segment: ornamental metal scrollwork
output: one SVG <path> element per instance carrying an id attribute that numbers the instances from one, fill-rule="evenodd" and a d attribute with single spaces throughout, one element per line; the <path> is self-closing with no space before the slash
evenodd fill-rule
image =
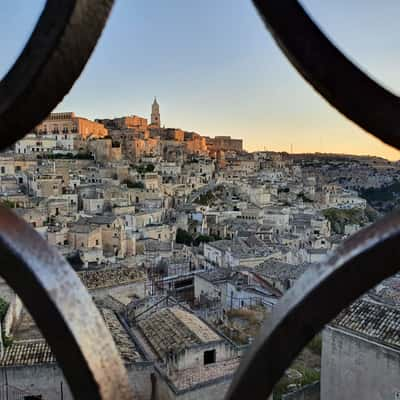
<path id="1" fill-rule="evenodd" d="M 84 286 L 65 260 L 27 224 L 7 209 L 0 207 L 0 273 L 23 300 L 54 352 L 73 393 L 76 398 L 129 400 L 133 398 L 126 372 L 110 334 Z M 263 400 L 272 392 L 274 386 L 307 342 L 344 308 L 366 291 L 399 269 L 396 261 L 400 256 L 400 213 L 394 213 L 355 235 L 342 244 L 327 261 L 311 269 L 299 279 L 274 310 L 239 367 L 226 397 L 227 400 L 241 400 L 251 394 L 252 398 Z M 0 84 L 0 148 L 7 148 L 40 123 L 65 96 L 81 73 L 100 36 L 113 4 L 113 0 L 48 0 L 36 27 L 21 55 Z M 296 0 L 252 0 L 282 50 L 304 78 L 329 102 L 342 113 L 363 128 L 388 144 L 400 148 L 400 128 L 396 117 L 400 114 L 400 99 L 377 84 L 347 59 L 318 28 Z"/>
<path id="2" fill-rule="evenodd" d="M 0 207 L 0 274 L 21 298 L 39 327 L 55 355 L 76 399 L 128 400 L 133 399 L 125 368 L 111 335 L 85 287 L 66 260 L 53 248 L 27 223 L 18 217 L 8 208 Z"/>
<path id="3" fill-rule="evenodd" d="M 349 305 L 365 292 L 384 279 L 392 275 L 400 269 L 398 260 L 400 255 L 400 211 L 389 215 L 369 227 L 358 232 L 343 243 L 326 262 L 315 266 L 306 271 L 278 303 L 262 328 L 251 348 L 242 361 L 232 383 L 226 400 L 242 400 L 250 392 L 253 399 L 266 399 L 287 368 L 308 342 L 344 308 Z"/>
<path id="4" fill-rule="evenodd" d="M 40 123 L 57 105 L 69 91 L 79 76 L 87 62 L 100 36 L 113 4 L 113 0 L 47 0 L 45 7 L 31 36 L 22 52 L 10 70 L 0 82 L 0 149 L 6 148 L 23 137 Z"/>
<path id="5" fill-rule="evenodd" d="M 344 242 L 328 260 L 306 272 L 285 295 L 274 309 L 236 373 L 227 395 L 226 400 L 240 400 L 251 394 L 254 399 L 264 399 L 271 394 L 274 386 L 302 349 L 314 336 L 344 308 L 349 305 L 365 292 L 400 269 L 398 264 L 400 232 L 400 213 L 394 213 L 361 231 Z M 400 111 L 400 99 L 376 83 L 346 58 L 319 29 L 296 0 L 253 0 L 262 18 L 281 49 L 302 76 L 334 107 L 354 122 L 384 142 L 400 149 L 400 126 L 398 122 Z"/>
<path id="6" fill-rule="evenodd" d="M 379 85 L 350 61 L 324 34 L 307 14 L 297 0 L 253 0 L 255 5 L 269 30 L 283 52 L 301 75 L 334 107 L 365 130 L 386 143 L 400 149 L 400 126 L 399 122 L 400 110 L 400 98 Z"/>
<path id="7" fill-rule="evenodd" d="M 0 274 L 21 298 L 32 315 L 52 349 L 70 386 L 72 392 L 77 399 L 115 399 L 128 400 L 133 398 L 126 371 L 111 336 L 100 314 L 82 283 L 70 266 L 35 230 L 9 210 L 0 207 Z M 30 131 L 46 117 L 68 92 L 82 71 L 94 48 L 105 24 L 112 6 L 113 0 L 48 0 L 28 43 L 11 69 L 0 83 L 0 121 L 1 149 L 7 148 Z"/>

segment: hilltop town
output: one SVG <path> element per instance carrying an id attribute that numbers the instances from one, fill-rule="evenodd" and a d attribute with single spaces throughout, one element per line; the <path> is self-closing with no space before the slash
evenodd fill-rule
<path id="1" fill-rule="evenodd" d="M 28 223 L 66 258 L 91 294 L 109 328 L 128 370 L 130 380 L 139 400 L 190 399 L 205 398 L 222 399 L 240 360 L 277 303 L 304 272 L 321 262 L 349 236 L 375 221 L 381 214 L 397 207 L 400 200 L 400 164 L 377 157 L 328 154 L 293 154 L 268 151 L 246 152 L 241 139 L 228 136 L 211 137 L 177 128 L 163 127 L 159 103 L 154 98 L 150 119 L 134 115 L 92 121 L 67 112 L 50 114 L 35 130 L 0 155 L 0 203 L 11 209 Z M 358 347 L 357 359 L 380 353 L 383 370 L 400 350 L 399 319 L 394 314 L 400 302 L 399 277 L 394 276 L 373 290 L 338 317 L 303 352 L 276 389 L 274 399 L 315 399 L 332 400 L 342 398 L 334 385 L 340 382 L 350 391 L 363 391 L 362 385 L 343 376 L 342 371 L 351 368 Z M 52 400 L 72 398 L 62 373 L 49 347 L 19 297 L 2 281 L 0 291 L 3 335 L 0 369 L 17 394 Z M 381 335 L 368 321 L 393 330 Z"/>

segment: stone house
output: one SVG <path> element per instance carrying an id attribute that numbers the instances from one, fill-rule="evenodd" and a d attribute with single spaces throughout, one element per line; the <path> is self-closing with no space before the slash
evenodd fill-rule
<path id="1" fill-rule="evenodd" d="M 187 399 L 195 397 L 212 398 L 218 400 L 222 400 L 239 361 L 237 348 L 231 342 L 186 308 L 173 303 L 169 305 L 163 304 L 149 309 L 133 320 L 132 331 L 139 346 L 146 349 L 147 358 L 155 360 L 154 398 L 158 400 Z"/>
<path id="2" fill-rule="evenodd" d="M 144 210 L 140 211 L 135 214 L 136 224 L 136 228 L 139 230 L 149 225 L 158 224 L 162 223 L 164 212 L 162 209 L 147 209 L 149 210 Z"/>
<path id="3" fill-rule="evenodd" d="M 0 176 L 4 176 L 8 175 L 13 176 L 17 175 L 24 171 L 37 167 L 37 161 L 31 158 L 24 158 L 16 157 L 15 155 L 11 156 L 5 155 L 0 155 Z"/>
<path id="4" fill-rule="evenodd" d="M 276 249 L 272 249 L 258 239 L 256 244 L 252 242 L 252 238 L 248 238 L 244 240 L 239 238 L 235 238 L 232 240 L 220 240 L 208 243 L 204 243 L 203 249 L 205 258 L 212 266 L 224 267 L 229 268 L 241 266 L 251 267 L 252 268 L 260 264 L 267 259 L 279 256 L 280 252 Z"/>
<path id="5" fill-rule="evenodd" d="M 45 197 L 58 196 L 62 194 L 64 185 L 64 180 L 62 175 L 56 175 L 50 174 L 46 175 L 42 174 L 38 174 L 28 174 L 27 179 L 27 185 L 29 193 L 37 197 Z"/>
<path id="6" fill-rule="evenodd" d="M 146 173 L 142 175 L 142 179 L 145 189 L 148 190 L 153 191 L 160 190 L 160 186 L 161 182 L 160 177 L 157 173 Z"/>
<path id="7" fill-rule="evenodd" d="M 77 210 L 77 195 L 71 195 L 66 197 L 62 196 L 56 198 L 52 198 L 45 201 L 45 205 L 49 218 L 52 217 L 64 216 L 71 215 L 71 213 L 75 213 Z"/>
<path id="8" fill-rule="evenodd" d="M 94 227 L 100 229 L 102 247 L 105 255 L 114 255 L 120 258 L 122 258 L 126 256 L 135 254 L 134 238 L 128 235 L 125 229 L 125 220 L 119 216 L 111 215 L 97 215 L 90 218 L 82 218 L 76 223 L 85 226 L 89 225 Z"/>
<path id="9" fill-rule="evenodd" d="M 57 148 L 57 142 L 55 138 L 49 135 L 45 135 L 39 136 L 33 133 L 30 133 L 23 138 L 16 142 L 15 147 L 15 152 L 18 154 L 39 154 L 50 153 Z"/>
<path id="10" fill-rule="evenodd" d="M 174 241 L 176 236 L 176 229 L 174 225 L 160 224 L 152 224 L 142 228 L 140 232 L 140 236 L 145 239 L 149 238 L 164 241 Z"/>
<path id="11" fill-rule="evenodd" d="M 264 217 L 264 213 L 262 209 L 257 207 L 249 207 L 249 208 L 242 210 L 241 213 L 240 219 L 251 220 L 256 221 L 260 223 L 263 221 Z"/>
<path id="12" fill-rule="evenodd" d="M 41 211 L 36 208 L 16 208 L 12 210 L 22 218 L 28 223 L 32 225 L 35 228 L 39 228 L 43 227 L 47 224 L 48 220 L 46 213 L 45 213 Z"/>
<path id="13" fill-rule="evenodd" d="M 371 399 L 379 400 L 400 398 L 400 385 L 399 381 L 400 369 L 400 309 L 363 299 L 353 304 L 345 310 L 324 330 L 323 335 L 321 381 L 321 400 L 338 400 Z"/>
<path id="14" fill-rule="evenodd" d="M 106 137 L 104 138 L 99 138 L 88 141 L 87 145 L 88 151 L 94 154 L 96 160 L 104 162 L 105 161 L 113 161 L 121 159 L 121 147 L 118 143 L 114 143 L 110 137 Z"/>
<path id="15" fill-rule="evenodd" d="M 100 227 L 90 224 L 76 223 L 69 229 L 68 234 L 68 243 L 72 248 L 77 250 L 81 249 L 85 250 L 89 249 L 96 248 L 102 249 L 103 245 L 102 240 L 102 231 Z"/>
<path id="16" fill-rule="evenodd" d="M 77 133 L 83 138 L 94 137 L 102 137 L 107 136 L 108 132 L 106 128 L 102 124 L 77 116 L 72 112 L 62 112 L 58 113 L 52 113 L 35 128 L 35 132 L 42 135 L 44 134 Z"/>
<path id="17" fill-rule="evenodd" d="M 271 258 L 255 268 L 254 273 L 256 277 L 263 279 L 275 288 L 284 293 L 292 287 L 294 283 L 312 264 L 304 264 L 296 265 L 288 263 L 275 259 Z"/>
<path id="18" fill-rule="evenodd" d="M 103 213 L 104 209 L 104 198 L 100 198 L 97 196 L 93 198 L 87 197 L 83 199 L 82 200 L 83 206 L 83 210 L 85 213 L 92 214 L 99 214 Z"/>
<path id="19" fill-rule="evenodd" d="M 42 398 L 48 400 L 70 400 L 74 399 L 63 374 L 49 346 L 43 338 L 39 337 L 22 340 L 18 338 L 14 340 L 12 344 L 6 348 L 0 360 L 0 385 L 6 392 L 5 396 L 10 399 L 15 398 L 27 399 L 32 398 Z M 150 400 L 152 389 L 150 376 L 154 369 L 152 363 L 142 357 L 141 353 L 136 347 L 126 329 L 111 309 L 102 307 L 100 311 L 127 369 L 129 379 L 138 400 Z"/>
<path id="20" fill-rule="evenodd" d="M 21 193 L 20 186 L 19 188 L 19 183 L 16 176 L 12 176 L 4 175 L 0 177 L 0 193 L 8 193 L 6 194 L 15 193 Z"/>
<path id="21" fill-rule="evenodd" d="M 161 162 L 158 166 L 157 168 L 161 174 L 162 176 L 173 177 L 177 177 L 181 172 L 181 165 L 177 163 L 173 162 Z"/>
<path id="22" fill-rule="evenodd" d="M 223 310 L 239 309 L 256 305 L 262 305 L 268 308 L 272 308 L 281 294 L 278 290 L 274 289 L 268 282 L 258 279 L 253 278 L 252 273 L 240 272 L 234 272 L 229 269 L 218 268 L 214 270 L 202 272 L 194 276 L 194 291 L 195 299 L 200 300 L 201 296 L 205 296 L 211 300 L 218 300 L 221 304 Z"/>
<path id="23" fill-rule="evenodd" d="M 48 243 L 54 246 L 66 246 L 69 244 L 69 240 L 68 235 L 69 230 L 68 228 L 64 226 L 60 226 L 52 225 L 53 226 L 49 226 L 47 233 L 47 239 Z"/>

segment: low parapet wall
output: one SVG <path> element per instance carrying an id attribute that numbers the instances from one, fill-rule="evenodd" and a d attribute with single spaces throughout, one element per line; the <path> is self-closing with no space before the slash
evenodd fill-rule
<path id="1" fill-rule="evenodd" d="M 310 384 L 303 387 L 295 392 L 287 394 L 282 396 L 282 400 L 320 400 L 320 382 L 316 382 L 311 384 Z"/>

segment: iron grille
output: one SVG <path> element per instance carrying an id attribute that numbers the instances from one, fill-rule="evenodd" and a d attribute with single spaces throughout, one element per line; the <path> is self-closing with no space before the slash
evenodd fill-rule
<path id="1" fill-rule="evenodd" d="M 75 397 L 81 399 L 118 400 L 133 399 L 126 372 L 112 339 L 88 293 L 67 262 L 27 224 L 7 209 L 0 208 L 0 273 L 25 303 L 54 352 Z M 366 291 L 399 269 L 396 261 L 400 256 L 400 213 L 393 213 L 348 239 L 326 262 L 309 270 L 284 297 L 268 320 L 237 371 L 227 395 L 226 400 L 242 400 L 252 393 L 252 398 L 263 400 L 271 393 L 275 384 L 309 340 L 345 307 Z M 1 149 L 7 148 L 40 123 L 63 98 L 81 73 L 101 33 L 113 4 L 113 0 L 48 0 L 35 29 L 19 58 L 0 84 L 0 117 Z M 267 27 L 282 50 L 298 71 L 322 96 L 344 115 L 387 144 L 400 148 L 400 102 L 398 97 L 384 89 L 361 71 L 342 54 L 319 29 L 296 0 L 253 0 Z M 334 296 L 339 290 L 342 296 Z"/>

